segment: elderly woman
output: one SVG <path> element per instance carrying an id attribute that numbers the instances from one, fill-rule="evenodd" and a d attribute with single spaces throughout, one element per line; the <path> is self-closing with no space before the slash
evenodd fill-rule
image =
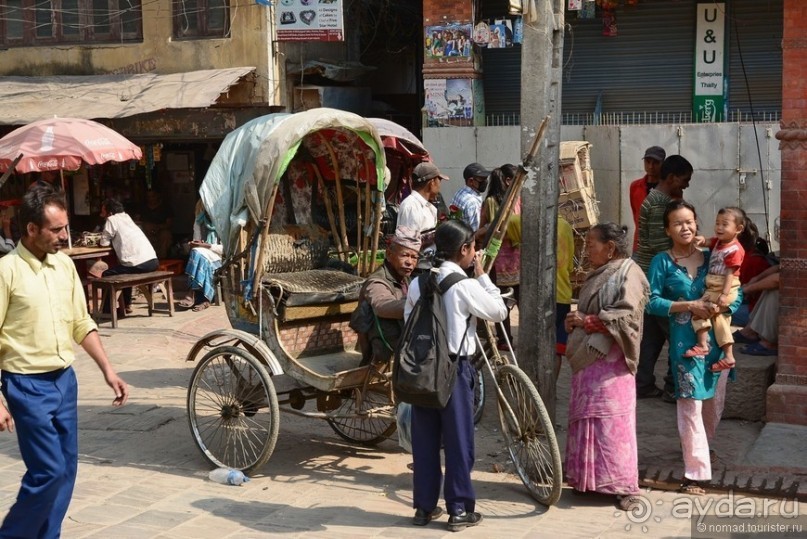
<path id="1" fill-rule="evenodd" d="M 684 353 L 696 343 L 696 335 L 690 322 L 693 316 L 701 318 L 709 316 L 712 311 L 712 304 L 702 300 L 709 263 L 709 252 L 696 248 L 697 218 L 694 206 L 682 200 L 670 202 L 663 216 L 665 231 L 672 241 L 672 248 L 653 257 L 648 274 L 651 290 L 647 313 L 668 318 L 670 331 L 669 357 L 677 402 L 677 423 L 683 451 L 685 480 L 679 491 L 694 495 L 706 494 L 699 481 L 709 481 L 711 477 L 709 442 L 713 437 L 722 413 L 728 373 L 713 372 L 709 369 L 722 358 L 722 350 L 713 345 L 708 354 L 684 359 Z M 732 313 L 742 301 L 742 294 L 727 308 Z M 709 340 L 714 343 L 714 335 L 710 329 Z"/>
<path id="2" fill-rule="evenodd" d="M 648 283 L 641 269 L 628 256 L 629 236 L 625 227 L 610 222 L 593 226 L 586 236 L 586 250 L 593 269 L 581 288 L 577 310 L 568 314 L 565 320 L 566 330 L 570 332 L 566 353 L 573 372 L 570 395 L 569 425 L 566 449 L 566 470 L 568 483 L 578 492 L 592 491 L 616 496 L 617 507 L 628 512 L 638 503 L 634 495 L 639 493 L 635 408 L 636 404 L 635 379 L 642 329 L 644 307 L 648 293 Z"/>

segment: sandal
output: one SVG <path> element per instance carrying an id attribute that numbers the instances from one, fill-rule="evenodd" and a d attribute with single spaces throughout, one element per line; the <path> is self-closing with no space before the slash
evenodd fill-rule
<path id="1" fill-rule="evenodd" d="M 198 312 L 206 309 L 211 306 L 210 305 L 210 304 L 207 300 L 203 302 L 193 306 L 191 310 L 194 312 Z"/>
<path id="2" fill-rule="evenodd" d="M 711 349 L 708 346 L 704 347 L 696 344 L 684 353 L 683 356 L 685 358 L 690 358 L 708 355 Z"/>
<path id="3" fill-rule="evenodd" d="M 688 480 L 680 486 L 678 490 L 679 493 L 692 495 L 693 496 L 702 496 L 706 495 L 706 490 L 696 481 Z"/>
<path id="4" fill-rule="evenodd" d="M 710 367 L 710 372 L 720 372 L 724 370 L 730 370 L 736 366 L 736 361 L 732 360 L 733 361 L 726 360 L 724 357 Z"/>
<path id="5" fill-rule="evenodd" d="M 177 302 L 175 306 L 185 309 L 190 309 L 194 307 L 195 305 L 193 299 L 184 299 Z"/>
<path id="6" fill-rule="evenodd" d="M 643 508 L 643 504 L 639 497 L 631 495 L 618 495 L 616 498 L 616 507 L 623 511 L 628 512 L 638 510 Z"/>

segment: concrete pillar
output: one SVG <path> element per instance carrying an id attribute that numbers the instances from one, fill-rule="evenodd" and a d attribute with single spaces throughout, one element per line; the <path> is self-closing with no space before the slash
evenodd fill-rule
<path id="1" fill-rule="evenodd" d="M 807 105 L 807 11 L 807 4 L 801 0 L 784 0 L 783 63 L 783 89 L 781 130 L 775 136 L 779 139 L 782 161 L 780 233 L 781 257 L 781 281 L 779 327 L 779 351 L 776 380 L 767 393 L 767 421 L 807 425 L 807 173 Z"/>

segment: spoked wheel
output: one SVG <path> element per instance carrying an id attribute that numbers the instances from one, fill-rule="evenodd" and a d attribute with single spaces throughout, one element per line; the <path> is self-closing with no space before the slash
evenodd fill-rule
<path id="1" fill-rule="evenodd" d="M 504 396 L 504 402 L 499 403 L 500 420 L 510 455 L 518 475 L 533 497 L 542 504 L 550 506 L 557 502 L 561 494 L 562 480 L 562 468 L 561 458 L 552 424 L 539 393 L 527 375 L 514 365 L 502 365 L 497 372 L 498 383 Z"/>
<path id="2" fill-rule="evenodd" d="M 474 424 L 477 424 L 481 421 L 483 414 L 485 402 L 485 379 L 483 373 L 483 369 L 475 369 L 475 381 L 473 399 L 474 397 L 474 417 L 473 415 Z"/>
<path id="3" fill-rule="evenodd" d="M 190 431 L 197 445 L 207 460 L 216 467 L 229 467 L 248 473 L 260 467 L 268 460 L 274 449 L 277 440 L 279 427 L 279 408 L 274 385 L 264 365 L 251 354 L 243 349 L 230 346 L 220 346 L 207 353 L 197 365 L 192 375 L 187 396 L 187 406 Z"/>
<path id="4" fill-rule="evenodd" d="M 332 417 L 327 420 L 332 429 L 341 437 L 347 441 L 365 445 L 375 445 L 388 438 L 394 433 L 397 427 L 395 409 L 391 399 L 390 388 L 390 383 L 381 376 L 371 374 L 363 387 L 343 391 L 340 395 L 342 400 L 338 408 L 331 413 Z"/>

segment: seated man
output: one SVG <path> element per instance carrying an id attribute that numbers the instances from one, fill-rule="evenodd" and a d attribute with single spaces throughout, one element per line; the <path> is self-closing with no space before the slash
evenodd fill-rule
<path id="1" fill-rule="evenodd" d="M 148 239 L 154 248 L 158 258 L 168 258 L 171 245 L 173 241 L 172 226 L 173 216 L 170 206 L 164 202 L 161 196 L 157 191 L 150 189 L 146 195 L 146 203 L 137 218 Z"/>
<path id="2" fill-rule="evenodd" d="M 126 274 L 135 274 L 152 272 L 157 270 L 159 265 L 155 251 L 143 232 L 125 211 L 122 204 L 114 199 L 107 199 L 102 203 L 101 212 L 101 217 L 106 219 L 100 242 L 100 246 L 107 246 L 111 244 L 114 249 L 120 265 L 108 269 L 103 272 L 103 277 Z M 128 288 L 123 290 L 123 294 L 126 312 L 131 312 L 132 290 Z M 110 307 L 105 305 L 104 310 Z"/>
<path id="3" fill-rule="evenodd" d="M 421 245 L 419 234 L 407 227 L 398 227 L 387 248 L 384 264 L 367 278 L 359 294 L 359 305 L 351 318 L 350 326 L 359 334 L 359 343 L 362 353 L 362 366 L 372 361 L 385 363 L 391 359 L 403 329 L 403 314 L 409 282 L 409 277 L 417 264 Z"/>
<path id="4" fill-rule="evenodd" d="M 778 264 L 769 268 L 742 286 L 743 294 L 762 292 L 750 314 L 747 325 L 733 334 L 735 342 L 748 344 L 741 353 L 757 356 L 772 356 L 778 354 L 778 323 L 780 275 L 779 271 L 780 267 Z"/>

